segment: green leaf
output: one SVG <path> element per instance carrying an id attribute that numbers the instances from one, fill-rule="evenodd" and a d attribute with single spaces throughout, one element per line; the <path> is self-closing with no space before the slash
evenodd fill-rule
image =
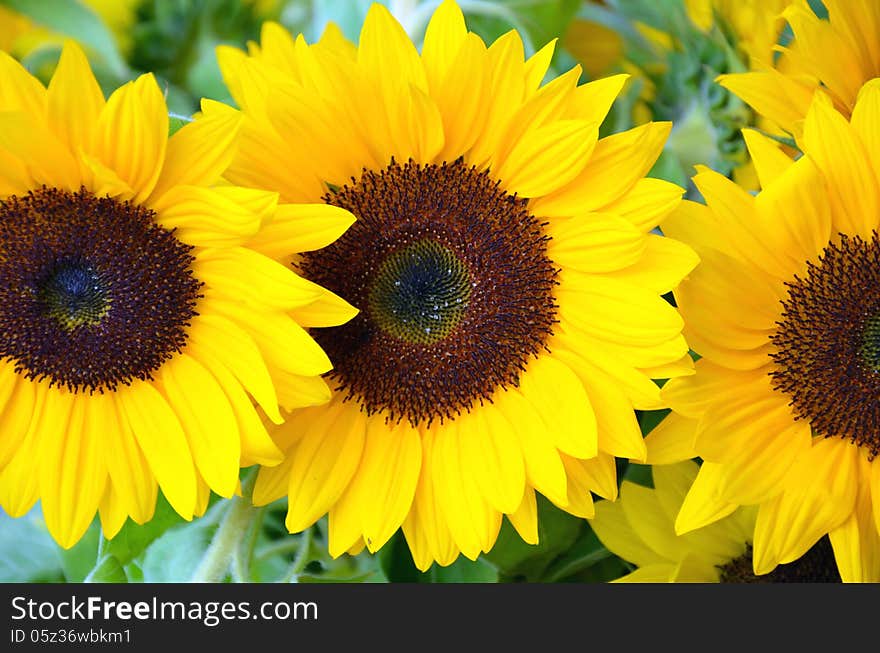
<path id="1" fill-rule="evenodd" d="M 98 16 L 81 2 L 69 0 L 0 0 L 2 4 L 19 13 L 26 15 L 34 21 L 56 32 L 74 39 L 83 45 L 92 55 L 97 57 L 121 80 L 130 77 L 129 69 L 118 49 L 115 38 Z"/>
<path id="2" fill-rule="evenodd" d="M 662 420 L 671 412 L 670 409 L 658 409 L 660 410 L 641 411 L 637 411 L 638 421 L 642 434 L 645 435 L 649 434 L 653 429 L 657 427 Z"/>
<path id="3" fill-rule="evenodd" d="M 485 556 L 487 560 L 495 564 L 500 571 L 500 580 L 509 581 L 540 581 L 546 569 L 556 557 L 569 549 L 586 526 L 586 521 L 558 509 L 541 495 L 537 495 L 539 542 L 536 546 L 525 543 L 506 519 L 503 523 L 496 544 Z"/>
<path id="4" fill-rule="evenodd" d="M 650 465 L 646 465 L 630 462 L 624 475 L 624 479 L 643 486 L 651 488 L 653 487 L 652 467 Z"/>
<path id="5" fill-rule="evenodd" d="M 432 582 L 439 583 L 496 583 L 499 579 L 499 573 L 498 568 L 483 557 L 479 557 L 474 562 L 460 555 L 451 565 L 444 567 L 434 564 L 429 571 Z"/>
<path id="6" fill-rule="evenodd" d="M 101 559 L 97 565 L 86 578 L 86 582 L 103 583 L 124 583 L 128 582 L 128 578 L 119 560 L 113 556 L 105 555 Z"/>
<path id="7" fill-rule="evenodd" d="M 411 553 L 402 532 L 398 531 L 377 553 L 379 566 L 389 582 L 403 582 L 407 583 L 418 582 L 425 582 L 426 574 L 422 573 L 414 564 Z"/>
<path id="8" fill-rule="evenodd" d="M 166 531 L 175 526 L 186 523 L 174 510 L 160 492 L 153 518 L 142 525 L 139 525 L 129 519 L 113 539 L 105 541 L 104 552 L 114 557 L 123 566 L 127 564 L 142 553 L 155 540 L 162 536 Z"/>
<path id="9" fill-rule="evenodd" d="M 150 583 L 186 582 L 198 566 L 210 542 L 215 527 L 205 526 L 199 519 L 168 530 L 151 544 L 146 550 L 141 568 L 143 573 L 143 582 Z"/>
<path id="10" fill-rule="evenodd" d="M 95 566 L 98 555 L 101 536 L 100 521 L 96 518 L 89 527 L 85 534 L 74 546 L 67 550 L 59 549 L 65 579 L 69 583 L 82 583 L 91 572 Z"/>
<path id="11" fill-rule="evenodd" d="M 64 579 L 58 547 L 47 531 L 39 505 L 23 516 L 15 519 L 1 510 L 0 511 L 0 582 L 56 582 Z"/>
<path id="12" fill-rule="evenodd" d="M 583 575 L 586 570 L 598 565 L 607 559 L 615 556 L 606 549 L 591 529 L 586 529 L 569 550 L 560 556 L 549 566 L 544 575 L 546 582 L 563 582 L 571 579 L 577 575 Z"/>

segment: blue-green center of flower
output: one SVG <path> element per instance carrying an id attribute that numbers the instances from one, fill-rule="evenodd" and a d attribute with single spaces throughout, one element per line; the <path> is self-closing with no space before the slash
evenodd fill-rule
<path id="1" fill-rule="evenodd" d="M 424 239 L 413 243 L 390 255 L 379 268 L 369 295 L 369 306 L 376 324 L 390 335 L 408 342 L 428 345 L 439 341 L 449 336 L 459 323 L 468 305 L 472 287 L 470 275 L 466 266 L 450 249 L 431 239 Z"/>
<path id="2" fill-rule="evenodd" d="M 315 338 L 335 364 L 330 377 L 347 399 L 357 401 L 367 414 L 384 413 L 389 421 L 408 420 L 413 427 L 456 418 L 459 414 L 490 401 L 499 388 L 516 387 L 530 359 L 547 350 L 557 311 L 554 295 L 557 271 L 547 252 L 548 238 L 543 223 L 530 212 L 528 200 L 507 193 L 489 173 L 459 160 L 426 166 L 410 160 L 403 164 L 393 161 L 382 170 L 364 170 L 361 177 L 324 195 L 325 202 L 350 210 L 358 219 L 342 237 L 323 249 L 304 253 L 299 263 L 300 273 L 361 309 L 359 314 L 342 326 L 315 330 Z"/>
<path id="3" fill-rule="evenodd" d="M 55 319 L 67 330 L 72 330 L 78 327 L 98 324 L 109 309 L 110 301 L 98 275 L 88 264 L 77 261 L 63 261 L 56 266 L 42 284 L 40 295 L 47 314 Z"/>

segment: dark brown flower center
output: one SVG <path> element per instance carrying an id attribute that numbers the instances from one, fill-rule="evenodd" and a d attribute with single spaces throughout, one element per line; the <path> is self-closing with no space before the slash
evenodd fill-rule
<path id="1" fill-rule="evenodd" d="M 809 582 L 822 583 L 842 583 L 829 538 L 824 536 L 800 558 L 790 563 L 778 566 L 770 573 L 756 576 L 753 571 L 752 546 L 748 546 L 745 554 L 721 567 L 720 583 L 805 583 Z"/>
<path id="2" fill-rule="evenodd" d="M 330 375 L 349 399 L 357 400 L 368 414 L 385 411 L 390 420 L 407 419 L 414 425 L 451 418 L 479 402 L 488 401 L 497 388 L 515 386 L 529 359 L 545 347 L 557 314 L 553 294 L 556 271 L 547 255 L 544 227 L 528 210 L 527 201 L 507 193 L 486 174 L 464 164 L 420 165 L 411 161 L 403 165 L 393 163 L 379 172 L 365 170 L 360 179 L 327 194 L 324 201 L 351 211 L 358 218 L 352 227 L 330 247 L 303 255 L 300 265 L 304 276 L 332 290 L 362 310 L 356 318 L 341 327 L 316 330 L 315 336 L 335 365 Z"/>
<path id="3" fill-rule="evenodd" d="M 75 391 L 106 391 L 136 379 L 149 379 L 162 363 L 185 345 L 187 326 L 194 315 L 201 284 L 192 274 L 192 247 L 177 240 L 172 232 L 155 224 L 152 210 L 107 198 L 99 198 L 84 190 L 75 193 L 44 187 L 20 197 L 12 195 L 0 203 L 0 358 L 14 362 L 17 371 L 30 379 L 41 380 Z"/>
<path id="4" fill-rule="evenodd" d="M 771 355 L 776 367 L 771 373 L 774 388 L 788 395 L 797 418 L 808 420 L 815 434 L 846 439 L 864 448 L 872 459 L 880 450 L 880 245 L 876 231 L 870 241 L 841 234 L 839 243 L 828 244 L 816 263 L 808 263 L 807 275 L 787 283 L 789 294 L 783 302 L 783 313 L 776 332 L 771 338 L 775 350 Z"/>

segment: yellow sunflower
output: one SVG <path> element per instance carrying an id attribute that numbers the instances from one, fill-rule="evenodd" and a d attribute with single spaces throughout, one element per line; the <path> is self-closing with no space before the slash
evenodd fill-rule
<path id="1" fill-rule="evenodd" d="M 625 480 L 621 483 L 620 496 L 617 502 L 600 501 L 596 503 L 595 516 L 589 521 L 593 531 L 608 550 L 635 566 L 632 572 L 614 581 L 632 583 L 717 583 L 841 582 L 829 539 L 823 538 L 800 558 L 767 574 L 759 575 L 754 574 L 751 542 L 755 524 L 755 509 L 740 508 L 724 518 L 695 531 L 681 535 L 675 534 L 674 521 L 682 503 L 698 472 L 698 465 L 691 460 L 675 464 L 652 466 L 653 489 Z"/>
<path id="2" fill-rule="evenodd" d="M 670 125 L 653 123 L 599 140 L 597 130 L 626 77 L 618 76 L 579 86 L 579 67 L 542 85 L 553 51 L 552 43 L 525 61 L 520 36 L 513 30 L 488 46 L 467 28 L 459 6 L 446 0 L 431 17 L 420 55 L 398 22 L 378 3 L 370 7 L 356 48 L 333 25 L 314 46 L 269 22 L 247 55 L 232 47 L 219 49 L 220 66 L 244 117 L 240 147 L 227 175 L 232 181 L 276 191 L 286 200 L 314 202 L 351 209 L 358 221 L 334 245 L 297 257 L 267 230 L 261 251 L 289 264 L 362 310 L 347 327 L 314 331 L 333 362 L 333 398 L 325 408 L 295 411 L 273 435 L 287 456 L 281 467 L 260 470 L 253 498 L 261 504 L 288 495 L 287 528 L 298 533 L 329 512 L 329 553 L 380 549 L 401 525 L 417 566 L 448 565 L 461 553 L 472 560 L 493 546 L 504 514 L 527 542 L 538 541 L 535 490 L 568 512 L 585 517 L 593 515 L 591 491 L 608 498 L 616 497 L 615 456 L 644 457 L 645 449 L 633 408 L 659 408 L 659 390 L 653 380 L 692 372 L 679 314 L 662 298 L 698 261 L 690 248 L 649 232 L 680 201 L 681 187 L 644 176 L 662 150 Z"/>
<path id="3" fill-rule="evenodd" d="M 874 0 L 823 0 L 828 17 L 817 16 L 806 0 L 799 0 L 790 4 L 782 14 L 793 32 L 793 39 L 784 47 L 778 47 L 780 54 L 774 62 L 745 73 L 719 76 L 719 83 L 741 98 L 760 114 L 788 133 L 799 136 L 802 122 L 811 103 L 814 90 L 820 87 L 828 93 L 838 111 L 849 117 L 853 110 L 859 90 L 864 83 L 880 75 L 880 5 Z"/>
<path id="4" fill-rule="evenodd" d="M 0 5 L 0 51 L 8 52 L 13 56 L 20 59 L 40 48 L 54 45 L 60 47 L 65 40 L 65 36 L 43 26 L 21 13 Z M 125 56 L 130 52 L 132 44 L 131 28 L 135 22 L 137 5 L 141 0 L 70 0 L 82 4 L 104 23 L 115 39 L 120 50 Z"/>
<path id="5" fill-rule="evenodd" d="M 708 32 L 715 26 L 728 31 L 735 37 L 737 47 L 745 56 L 747 65 L 752 68 L 761 65 L 768 65 L 772 63 L 774 50 L 779 38 L 784 23 L 781 13 L 794 0 L 684 0 L 687 14 L 692 23 L 704 32 Z"/>
<path id="6" fill-rule="evenodd" d="M 285 235 L 292 250 L 326 244 L 349 225 L 353 216 L 339 208 L 277 205 L 277 194 L 225 185 L 214 187 L 230 158 L 240 122 L 236 116 L 220 115 L 187 125 L 168 139 L 168 115 L 163 95 L 152 75 L 144 75 L 118 89 L 105 101 L 81 48 L 68 41 L 48 90 L 8 55 L 0 53 L 0 415 L 4 434 L 0 441 L 0 505 L 13 516 L 23 515 L 40 499 L 48 530 L 63 548 L 74 545 L 99 510 L 106 537 L 113 537 L 128 516 L 140 524 L 152 518 L 158 487 L 184 519 L 204 511 L 210 490 L 226 498 L 237 492 L 239 465 L 274 464 L 282 459 L 254 407 L 254 400 L 270 419 L 280 423 L 279 405 L 311 405 L 329 400 L 329 391 L 320 375 L 331 368 L 326 354 L 290 315 L 290 310 L 335 311 L 331 319 L 350 317 L 341 301 L 250 247 L 263 226 Z"/>
<path id="7" fill-rule="evenodd" d="M 676 521 L 677 530 L 685 533 L 730 513 L 739 505 L 759 505 L 754 542 L 755 570 L 759 575 L 800 557 L 820 538 L 829 533 L 843 581 L 880 581 L 880 460 L 880 403 L 880 293 L 878 223 L 880 152 L 880 79 L 866 84 L 849 120 L 833 108 L 830 98 L 819 90 L 807 114 L 798 144 L 806 155 L 794 162 L 755 131 L 746 136 L 764 189 L 755 197 L 712 171 L 703 169 L 693 178 L 708 205 L 686 202 L 662 224 L 663 230 L 691 244 L 700 255 L 701 264 L 675 291 L 690 343 L 701 357 L 691 378 L 670 380 L 661 394 L 680 417 L 648 435 L 649 462 L 662 462 L 697 455 L 705 461 Z"/>

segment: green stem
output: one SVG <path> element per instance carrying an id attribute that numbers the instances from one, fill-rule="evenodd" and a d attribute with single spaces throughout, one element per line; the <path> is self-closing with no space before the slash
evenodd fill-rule
<path id="1" fill-rule="evenodd" d="M 252 522 L 260 511 L 252 505 L 251 496 L 256 476 L 252 469 L 242 481 L 242 489 L 241 496 L 236 496 L 228 501 L 229 505 L 208 548 L 190 579 L 192 583 L 201 583 L 222 582 L 226 577 L 231 563 L 240 544 L 241 534 L 247 532 Z"/>
<path id="2" fill-rule="evenodd" d="M 259 550 L 256 554 L 255 561 L 263 561 L 277 555 L 300 550 L 299 540 L 295 538 L 285 538 L 273 544 L 266 545 Z"/>
<path id="3" fill-rule="evenodd" d="M 297 583 L 299 576 L 309 562 L 309 554 L 311 547 L 312 529 L 310 528 L 303 532 L 299 540 L 299 545 L 296 557 L 285 574 L 279 581 L 282 583 Z"/>
<path id="4" fill-rule="evenodd" d="M 263 517 L 265 513 L 265 507 L 261 507 L 257 509 L 256 514 L 251 522 L 247 537 L 240 540 L 232 562 L 232 578 L 234 582 L 242 583 L 250 581 L 250 563 L 253 558 L 255 548 L 261 528 Z"/>

